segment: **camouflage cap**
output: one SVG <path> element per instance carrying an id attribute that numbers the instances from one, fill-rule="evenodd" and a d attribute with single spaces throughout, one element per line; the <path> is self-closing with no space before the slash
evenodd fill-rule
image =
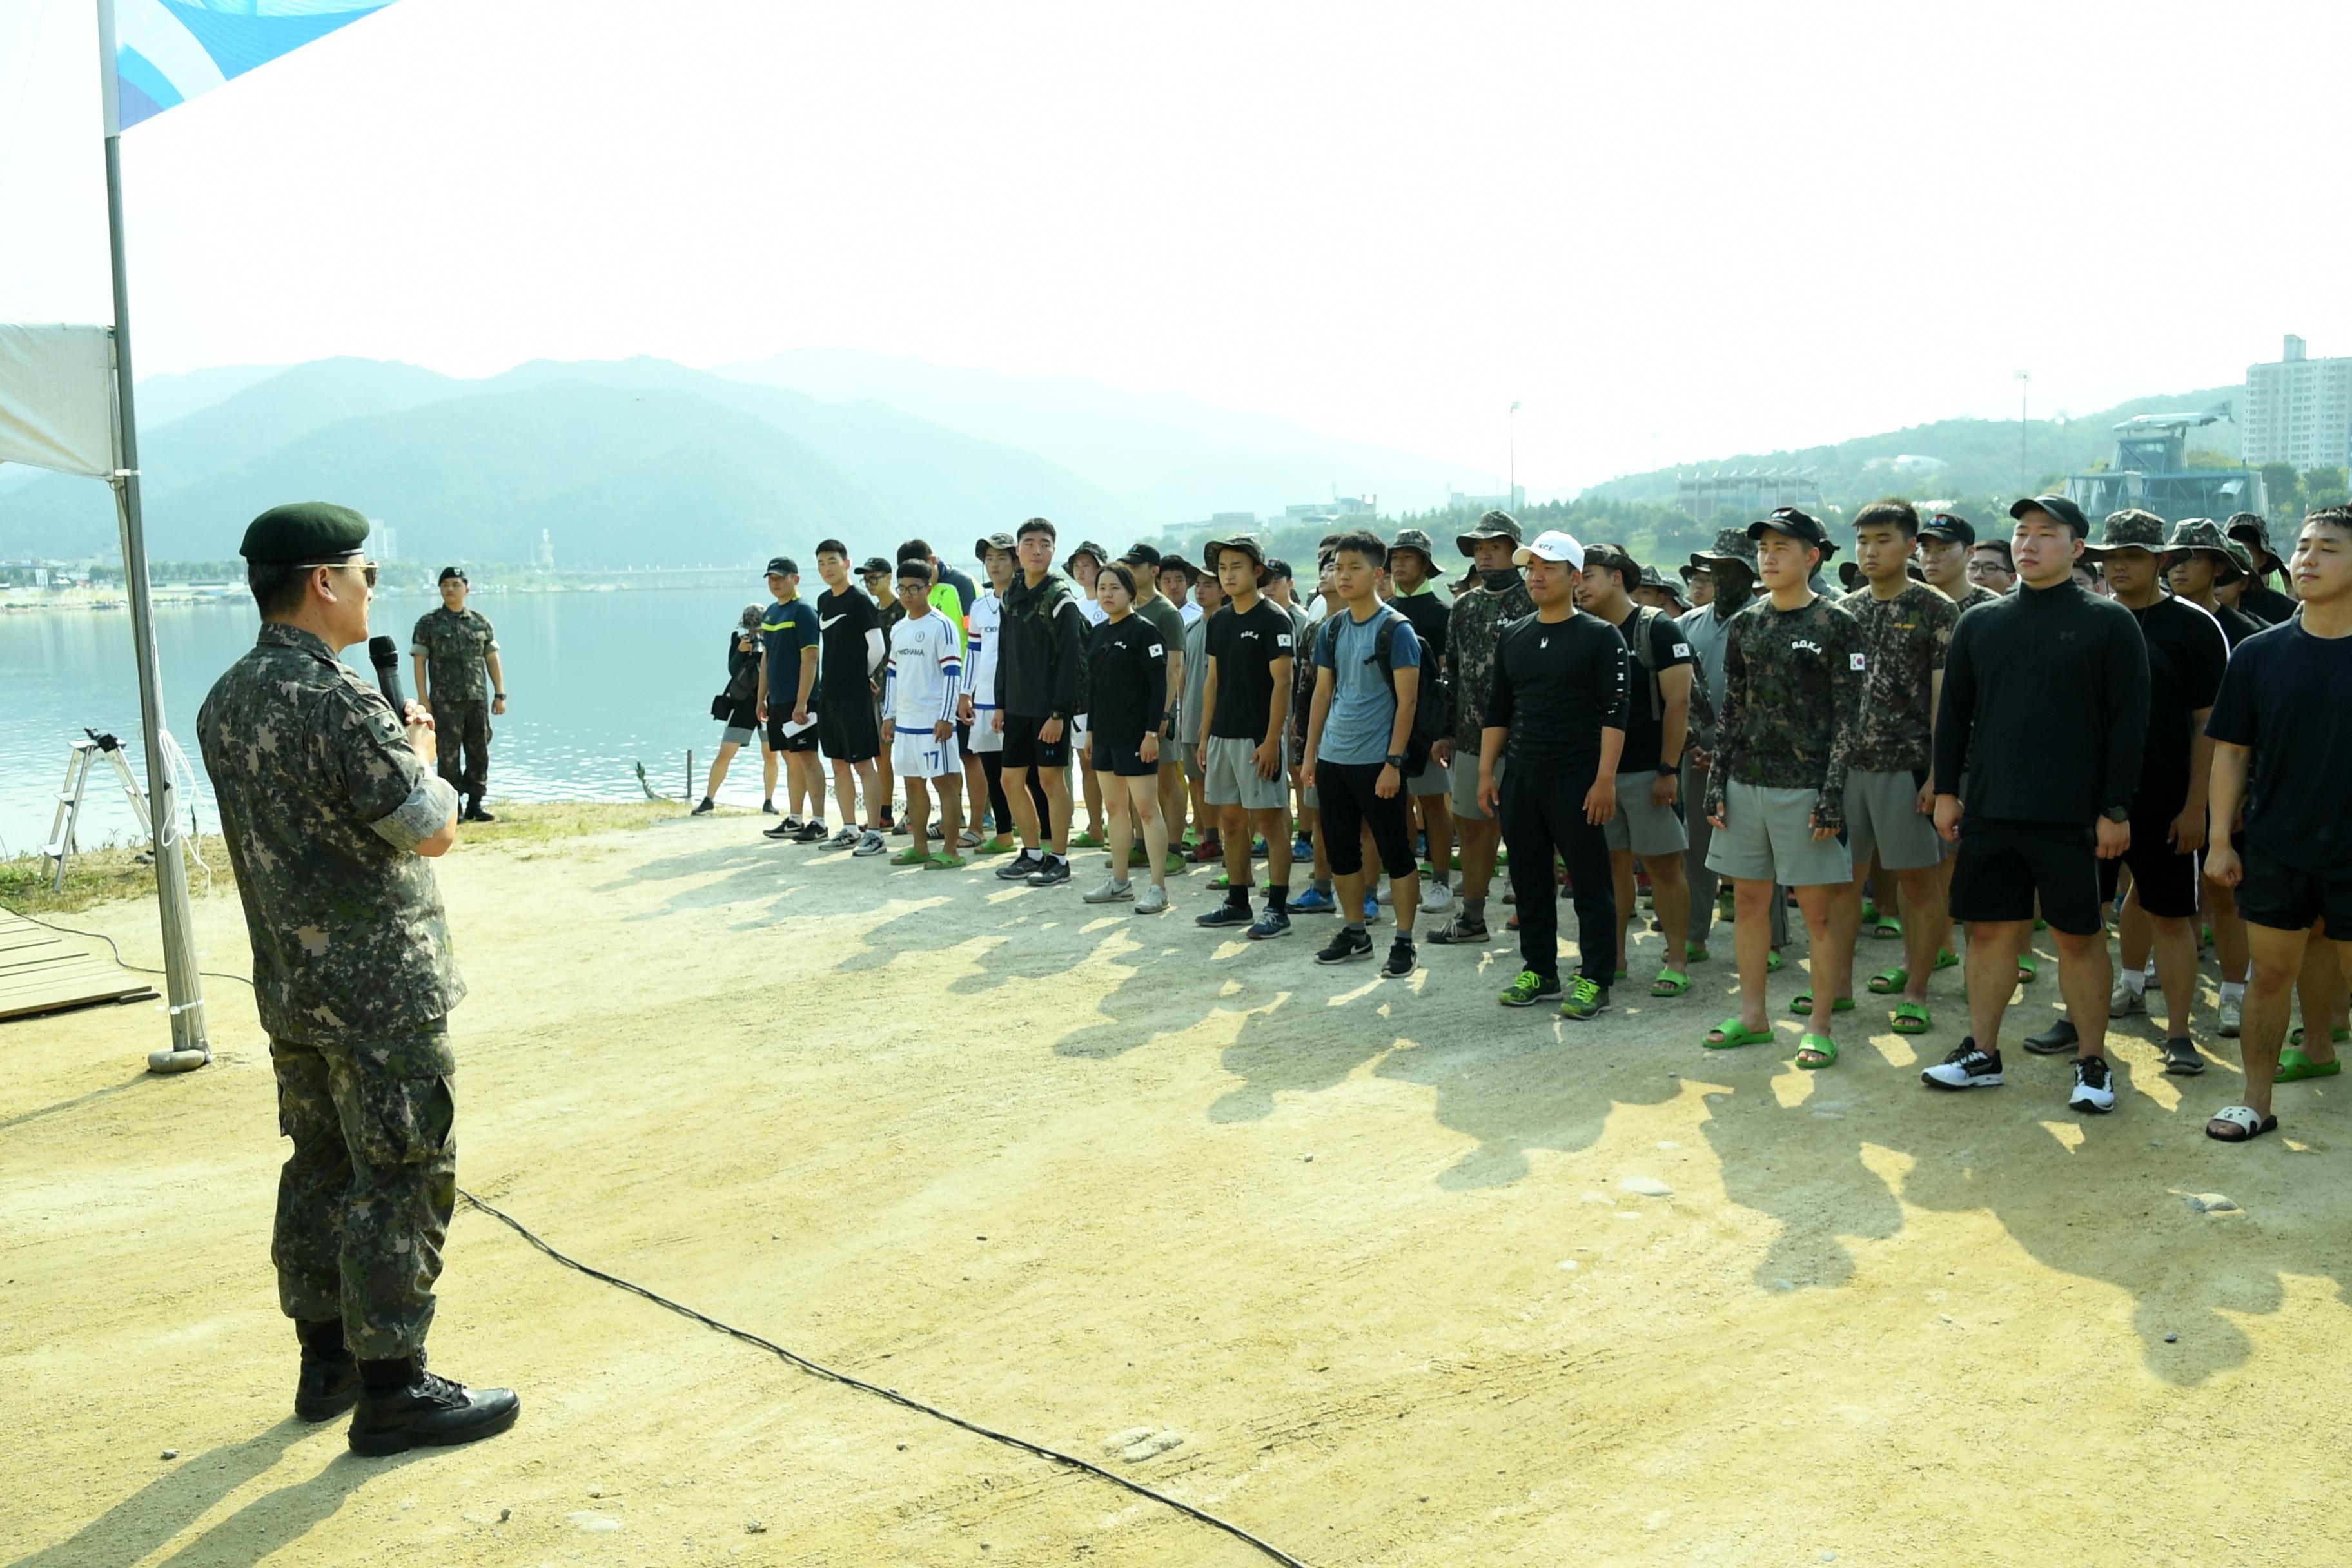
<path id="1" fill-rule="evenodd" d="M 2253 561 L 2265 572 L 2274 565 L 2284 566 L 2284 562 L 2273 546 L 2266 525 L 2258 515 L 2249 512 L 2231 514 L 2224 525 L 2227 536 L 2244 544 Z"/>
<path id="2" fill-rule="evenodd" d="M 1063 571 L 1075 571 L 1075 561 L 1081 555 L 1091 556 L 1098 568 L 1112 558 L 1102 545 L 1090 540 L 1081 540 L 1062 563 Z"/>
<path id="3" fill-rule="evenodd" d="M 1712 550 L 1692 553 L 1688 560 L 1692 570 L 1711 570 L 1717 565 L 1726 563 L 1745 567 L 1752 575 L 1758 568 L 1758 552 L 1756 544 L 1745 528 L 1724 528 L 1717 532 Z"/>
<path id="4" fill-rule="evenodd" d="M 1516 546 L 1524 542 L 1523 530 L 1518 521 L 1508 512 L 1499 510 L 1490 510 L 1482 515 L 1472 528 L 1456 536 L 1457 546 L 1463 556 L 1474 555 L 1475 542 L 1485 540 L 1507 540 Z"/>
<path id="5" fill-rule="evenodd" d="M 1664 593 L 1675 603 L 1687 607 L 1688 604 L 1683 583 L 1664 577 L 1654 565 L 1645 565 L 1640 570 L 1641 585 Z"/>
<path id="6" fill-rule="evenodd" d="M 1213 571 L 1218 564 L 1221 552 L 1228 549 L 1242 550 L 1261 568 L 1265 567 L 1267 558 L 1263 542 L 1255 533 L 1238 532 L 1228 537 L 1210 540 L 1203 545 L 1204 565 Z"/>
<path id="7" fill-rule="evenodd" d="M 999 550 L 1017 555 L 1017 542 L 1012 533 L 1000 531 L 977 540 L 974 548 L 975 559 L 984 564 L 990 553 Z"/>
<path id="8" fill-rule="evenodd" d="M 2142 509 L 2126 509 L 2110 513 L 2105 520 L 2099 542 L 2084 549 L 2084 558 L 2102 561 L 2109 553 L 2126 549 L 2137 549 L 2159 555 L 2164 553 L 2166 525 L 2162 517 Z"/>
<path id="9" fill-rule="evenodd" d="M 1425 531 L 1414 528 L 1406 528 L 1399 531 L 1389 548 L 1392 556 L 1397 551 L 1409 550 L 1418 552 L 1433 571 L 1435 566 L 1433 540 Z"/>
<path id="10" fill-rule="evenodd" d="M 334 561 L 361 552 L 370 531 L 367 518 L 350 508 L 320 501 L 289 503 L 267 510 L 253 520 L 243 536 L 238 553 L 251 563 L 278 563 Z"/>
<path id="11" fill-rule="evenodd" d="M 2164 545 L 2168 554 L 2203 552 L 2218 556 L 2217 580 L 2225 583 L 2234 580 L 2239 574 L 2252 572 L 2252 557 L 2243 544 L 2224 535 L 2221 525 L 2210 519 L 2194 518 L 2176 521 Z"/>

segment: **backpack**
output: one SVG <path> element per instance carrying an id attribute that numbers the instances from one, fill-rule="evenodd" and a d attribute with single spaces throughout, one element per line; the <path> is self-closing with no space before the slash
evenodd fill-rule
<path id="1" fill-rule="evenodd" d="M 1413 721 L 1405 748 L 1406 764 L 1402 771 L 1407 779 L 1425 770 L 1433 745 L 1450 737 L 1452 707 L 1450 687 L 1441 672 L 1432 679 L 1433 667 L 1425 661 L 1422 666 Z M 1395 667 L 1392 661 L 1393 635 L 1398 626 L 1411 624 L 1393 605 L 1384 604 L 1372 656 L 1388 678 L 1392 695 Z M 1339 626 L 1349 614 L 1343 606 L 1327 618 L 1319 631 L 1316 665 L 1319 668 L 1325 656 L 1334 651 Z"/>
<path id="2" fill-rule="evenodd" d="M 1675 619 L 1667 612 L 1645 605 L 1637 610 L 1635 650 L 1639 661 L 1649 675 L 1651 713 L 1654 720 L 1662 719 L 1664 707 L 1655 658 L 1653 630 L 1657 618 Z M 1713 735 L 1717 717 L 1703 663 L 1694 656 L 1689 666 L 1692 675 L 1687 735 Z M 1677 623 L 1677 640 L 1688 645 Z"/>
<path id="3" fill-rule="evenodd" d="M 1041 591 L 1024 596 L 1022 610 L 1042 623 L 1045 637 L 1057 662 L 1065 651 L 1059 646 L 1058 612 L 1065 603 L 1075 605 L 1077 601 L 1076 592 L 1067 581 L 1056 575 L 1049 580 L 1058 591 Z M 1083 633 L 1078 649 L 1078 678 L 1073 715 L 1089 714 L 1091 671 Z"/>

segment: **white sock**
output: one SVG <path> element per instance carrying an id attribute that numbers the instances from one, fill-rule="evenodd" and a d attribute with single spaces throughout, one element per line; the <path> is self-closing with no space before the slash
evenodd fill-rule
<path id="1" fill-rule="evenodd" d="M 2153 979 L 2157 972 L 2157 963 L 2152 952 L 2150 957 L 2147 960 L 2139 973 L 2143 980 Z"/>
<path id="2" fill-rule="evenodd" d="M 2237 1003 L 2242 1005 L 2245 987 L 2244 983 L 2241 982 L 2235 983 L 2223 981 L 2221 985 L 2220 991 L 2221 1001 L 2225 1004 Z"/>
<path id="3" fill-rule="evenodd" d="M 2123 973 L 2122 978 L 2126 988 L 2135 994 L 2144 994 L 2148 977 L 2144 972 L 2127 970 Z"/>

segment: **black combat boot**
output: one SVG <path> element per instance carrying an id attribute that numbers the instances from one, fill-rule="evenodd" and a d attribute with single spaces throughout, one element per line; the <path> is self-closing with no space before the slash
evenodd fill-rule
<path id="1" fill-rule="evenodd" d="M 359 1396 L 361 1382 L 358 1363 L 344 1346 L 341 1320 L 296 1322 L 296 1331 L 302 1348 L 295 1404 L 296 1415 L 306 1422 L 328 1421 L 351 1409 Z"/>
<path id="2" fill-rule="evenodd" d="M 486 824 L 495 822 L 497 818 L 484 809 L 482 803 L 484 796 L 478 795 L 467 797 L 465 808 L 464 816 L 466 820 Z"/>
<path id="3" fill-rule="evenodd" d="M 426 1372 L 422 1351 L 414 1356 L 358 1363 L 363 1386 L 349 1433 L 349 1447 L 357 1454 L 372 1457 L 392 1456 L 413 1447 L 457 1446 L 502 1433 L 514 1424 L 520 1407 L 516 1393 L 501 1388 L 474 1390 Z"/>

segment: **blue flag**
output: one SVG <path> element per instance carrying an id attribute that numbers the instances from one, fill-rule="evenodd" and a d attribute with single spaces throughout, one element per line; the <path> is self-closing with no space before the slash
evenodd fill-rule
<path id="1" fill-rule="evenodd" d="M 394 0 L 100 0 L 103 47 L 109 50 L 106 131 L 110 136 L 390 5 Z"/>

